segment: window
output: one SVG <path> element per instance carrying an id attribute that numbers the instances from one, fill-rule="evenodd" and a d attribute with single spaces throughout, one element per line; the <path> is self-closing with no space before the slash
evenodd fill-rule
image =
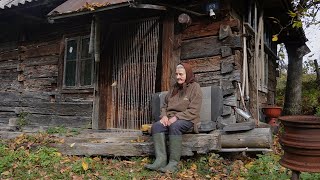
<path id="1" fill-rule="evenodd" d="M 93 83 L 93 54 L 89 53 L 89 42 L 90 40 L 88 36 L 79 36 L 81 37 L 69 38 L 66 39 L 65 51 L 64 66 L 64 75 L 63 82 L 64 88 L 82 88 L 91 87 Z"/>

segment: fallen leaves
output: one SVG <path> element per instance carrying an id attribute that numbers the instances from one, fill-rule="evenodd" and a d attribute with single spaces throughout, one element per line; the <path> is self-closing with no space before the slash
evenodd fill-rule
<path id="1" fill-rule="evenodd" d="M 87 171 L 89 167 L 88 163 L 84 161 L 82 161 L 82 167 L 84 171 Z"/>
<path id="2" fill-rule="evenodd" d="M 109 2 L 103 3 L 90 3 L 86 2 L 82 7 L 75 11 L 83 11 L 87 10 L 92 11 L 96 10 L 98 8 L 104 7 L 110 5 L 110 4 Z"/>

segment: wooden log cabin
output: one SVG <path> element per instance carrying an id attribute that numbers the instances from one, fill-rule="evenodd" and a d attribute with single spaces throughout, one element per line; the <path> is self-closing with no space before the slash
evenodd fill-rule
<path id="1" fill-rule="evenodd" d="M 4 0 L 0 0 L 0 119 L 0 123 L 4 125 L 9 123 L 9 119 L 20 117 L 29 125 L 40 126 L 60 126 L 99 129 L 116 129 L 139 130 L 142 124 L 152 123 L 151 98 L 154 93 L 168 90 L 174 81 L 175 66 L 180 62 L 187 62 L 192 65 L 198 82 L 202 87 L 217 86 L 222 89 L 223 104 L 221 106 L 222 112 L 216 120 L 216 129 L 221 129 L 222 125 L 240 122 L 242 118 L 234 112 L 233 107 L 245 108 L 241 100 L 241 94 L 246 107 L 255 119 L 263 121 L 261 107 L 265 104 L 274 104 L 277 72 L 277 42 L 271 42 L 272 35 L 279 33 L 279 27 L 267 17 L 279 18 L 283 24 L 288 21 L 286 14 L 291 1 L 287 0 L 257 1 L 253 0 L 230 1 L 208 0 L 199 1 L 185 0 L 138 1 L 116 0 L 57 0 L 47 1 L 43 0 L 33 1 L 14 0 L 10 3 Z M 298 36 L 293 40 L 303 42 L 303 37 Z"/>

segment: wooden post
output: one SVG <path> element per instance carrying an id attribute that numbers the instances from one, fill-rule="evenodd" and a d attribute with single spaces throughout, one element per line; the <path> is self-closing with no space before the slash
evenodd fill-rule
<path id="1" fill-rule="evenodd" d="M 164 17 L 163 24 L 163 28 L 162 47 L 162 68 L 161 87 L 161 91 L 165 91 L 169 90 L 170 86 L 170 77 L 172 72 L 170 70 L 170 63 L 172 59 L 173 44 L 174 38 L 174 18 L 172 14 L 170 13 L 169 13 Z"/>

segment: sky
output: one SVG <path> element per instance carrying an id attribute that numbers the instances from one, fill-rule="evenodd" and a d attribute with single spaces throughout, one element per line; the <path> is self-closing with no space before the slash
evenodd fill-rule
<path id="1" fill-rule="evenodd" d="M 308 40 L 306 43 L 311 51 L 311 52 L 304 57 L 304 60 L 307 60 L 309 58 L 313 60 L 316 59 L 318 60 L 318 63 L 320 63 L 320 25 L 315 26 L 314 24 L 313 26 L 307 27 L 309 28 L 304 28 L 306 36 Z M 318 13 L 316 19 L 320 20 L 320 13 Z M 311 57 L 309 57 L 313 54 L 315 54 Z"/>

